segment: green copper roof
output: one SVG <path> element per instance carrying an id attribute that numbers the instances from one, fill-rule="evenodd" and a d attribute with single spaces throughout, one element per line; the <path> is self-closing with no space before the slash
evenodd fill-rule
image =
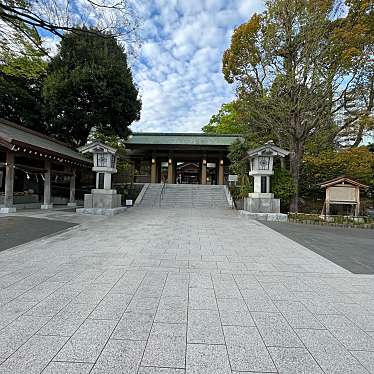
<path id="1" fill-rule="evenodd" d="M 134 133 L 130 135 L 126 143 L 130 145 L 132 144 L 143 145 L 175 145 L 210 146 L 228 146 L 240 138 L 240 135 L 219 135 L 213 134 L 191 133 Z"/>

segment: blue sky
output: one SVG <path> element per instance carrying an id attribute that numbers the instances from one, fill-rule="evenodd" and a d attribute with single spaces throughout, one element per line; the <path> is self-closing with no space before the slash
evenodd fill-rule
<path id="1" fill-rule="evenodd" d="M 223 52 L 229 46 L 232 33 L 234 28 L 248 19 L 250 15 L 263 9 L 263 0 L 145 0 L 139 6 L 139 13 L 142 20 L 141 34 L 142 48 L 136 60 L 132 62 L 133 75 L 141 93 L 143 105 L 141 120 L 132 126 L 133 131 L 192 132 L 200 132 L 203 125 L 208 122 L 212 114 L 216 113 L 222 104 L 233 99 L 233 89 L 223 78 L 221 66 Z"/>

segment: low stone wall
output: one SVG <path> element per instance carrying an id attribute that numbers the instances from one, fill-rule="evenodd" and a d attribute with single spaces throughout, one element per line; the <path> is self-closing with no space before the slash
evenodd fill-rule
<path id="1" fill-rule="evenodd" d="M 355 228 L 370 229 L 374 229 L 374 223 L 359 223 L 355 224 L 353 223 L 336 223 L 332 222 L 320 221 L 304 219 L 296 219 L 288 217 L 288 222 L 292 223 L 301 224 L 317 225 L 324 226 L 329 226 L 347 228 Z"/>

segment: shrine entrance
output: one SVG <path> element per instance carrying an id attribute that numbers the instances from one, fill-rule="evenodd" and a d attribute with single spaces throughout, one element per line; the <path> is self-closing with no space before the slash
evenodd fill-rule
<path id="1" fill-rule="evenodd" d="M 198 162 L 177 162 L 176 169 L 176 183 L 179 184 L 200 184 L 201 174 L 201 170 L 200 166 Z"/>

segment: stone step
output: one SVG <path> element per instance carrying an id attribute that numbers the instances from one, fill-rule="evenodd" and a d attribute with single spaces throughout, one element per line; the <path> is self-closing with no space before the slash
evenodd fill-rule
<path id="1" fill-rule="evenodd" d="M 151 207 L 160 207 L 176 208 L 181 207 L 186 208 L 190 207 L 213 208 L 227 208 L 228 205 L 223 186 L 197 185 L 165 185 L 161 201 L 160 196 L 162 189 L 162 185 L 150 184 L 142 200 L 141 205 Z"/>

